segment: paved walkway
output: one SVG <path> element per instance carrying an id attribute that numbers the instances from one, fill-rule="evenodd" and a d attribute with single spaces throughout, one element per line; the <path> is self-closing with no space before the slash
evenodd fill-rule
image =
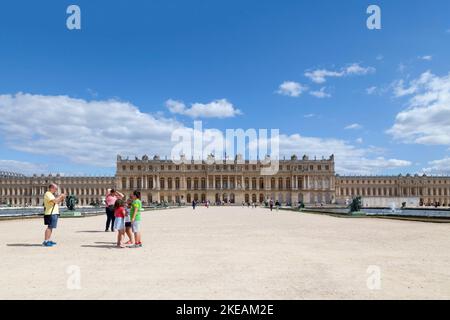
<path id="1" fill-rule="evenodd" d="M 143 213 L 143 249 L 115 249 L 114 244 L 115 234 L 103 232 L 105 216 L 76 219 L 62 219 L 56 234 L 57 248 L 40 247 L 44 229 L 41 219 L 0 221 L 0 299 L 211 299 L 321 299 L 450 298 L 450 225 L 371 219 L 342 219 L 324 216 L 286 212 L 271 213 L 264 209 L 238 208 L 200 208 L 194 212 L 188 208 Z M 380 283 L 377 276 L 379 270 L 381 277 Z"/>

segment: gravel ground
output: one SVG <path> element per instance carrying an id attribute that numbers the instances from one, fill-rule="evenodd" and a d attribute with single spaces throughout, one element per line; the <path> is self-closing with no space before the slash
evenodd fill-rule
<path id="1" fill-rule="evenodd" d="M 41 247 L 44 228 L 42 219 L 0 221 L 0 299 L 450 299 L 450 225 L 376 219 L 346 219 L 290 212 L 270 212 L 266 209 L 212 207 L 208 209 L 201 207 L 194 212 L 191 208 L 145 212 L 142 223 L 144 248 L 114 248 L 115 234 L 103 232 L 105 216 L 61 220 L 54 238 L 58 245 L 52 248 Z"/>

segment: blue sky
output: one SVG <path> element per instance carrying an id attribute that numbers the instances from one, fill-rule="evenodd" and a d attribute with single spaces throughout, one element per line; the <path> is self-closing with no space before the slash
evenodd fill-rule
<path id="1" fill-rule="evenodd" d="M 69 174 L 113 174 L 116 153 L 143 155 L 167 152 L 171 129 L 178 127 L 192 127 L 194 119 L 202 120 L 204 128 L 279 128 L 282 135 L 281 152 L 325 156 L 335 152 L 337 172 L 347 174 L 450 173 L 450 58 L 450 3 L 446 0 L 422 1 L 363 1 L 359 0 L 323 1 L 191 1 L 24 1 L 3 2 L 0 12 L 0 169 L 26 172 L 61 172 Z M 382 30 L 368 30 L 366 9 L 371 4 L 380 5 L 382 15 Z M 72 3 L 81 7 L 82 30 L 68 30 L 66 9 Z M 204 110 L 213 110 L 207 119 L 194 111 Z M 307 74 L 333 74 L 321 80 Z M 178 110 L 168 108 L 168 101 L 177 102 Z"/>

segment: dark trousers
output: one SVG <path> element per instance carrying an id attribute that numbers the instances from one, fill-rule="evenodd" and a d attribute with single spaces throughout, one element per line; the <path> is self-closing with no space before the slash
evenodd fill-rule
<path id="1" fill-rule="evenodd" d="M 108 207 L 106 207 L 106 216 L 107 214 L 106 226 L 105 230 L 108 230 L 111 223 L 111 231 L 114 231 L 114 221 L 115 223 L 114 207 L 112 206 Z"/>

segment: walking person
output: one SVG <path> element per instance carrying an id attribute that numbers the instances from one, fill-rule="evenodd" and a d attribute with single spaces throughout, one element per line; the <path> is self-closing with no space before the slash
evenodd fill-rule
<path id="1" fill-rule="evenodd" d="M 196 203 L 194 199 L 192 202 L 193 211 L 194 210 L 196 209 Z"/>
<path id="2" fill-rule="evenodd" d="M 51 238 L 53 231 L 57 226 L 59 215 L 59 204 L 63 202 L 66 196 L 65 194 L 62 194 L 57 197 L 55 195 L 58 189 L 57 184 L 51 184 L 48 189 L 44 196 L 44 205 L 45 209 L 44 214 L 44 223 L 47 227 L 45 231 L 44 237 L 44 241 L 42 245 L 48 247 L 52 247 L 58 243 L 52 241 Z"/>
<path id="3" fill-rule="evenodd" d="M 274 204 L 273 199 L 270 199 L 269 203 L 270 209 L 270 211 L 273 211 L 273 208 Z"/>
<path id="4" fill-rule="evenodd" d="M 137 248 L 142 247 L 140 226 L 141 220 L 142 203 L 140 199 L 142 194 L 138 191 L 134 191 L 132 195 L 131 196 L 132 202 L 130 216 L 131 220 L 132 230 L 134 234 L 135 241 L 135 245 L 133 247 Z"/>
<path id="5" fill-rule="evenodd" d="M 114 189 L 108 189 L 108 193 L 105 198 L 106 212 L 107 219 L 106 222 L 105 232 L 108 232 L 111 225 L 111 231 L 114 231 L 115 216 L 114 214 L 115 208 L 114 206 L 116 201 L 124 198 L 124 195 Z"/>

